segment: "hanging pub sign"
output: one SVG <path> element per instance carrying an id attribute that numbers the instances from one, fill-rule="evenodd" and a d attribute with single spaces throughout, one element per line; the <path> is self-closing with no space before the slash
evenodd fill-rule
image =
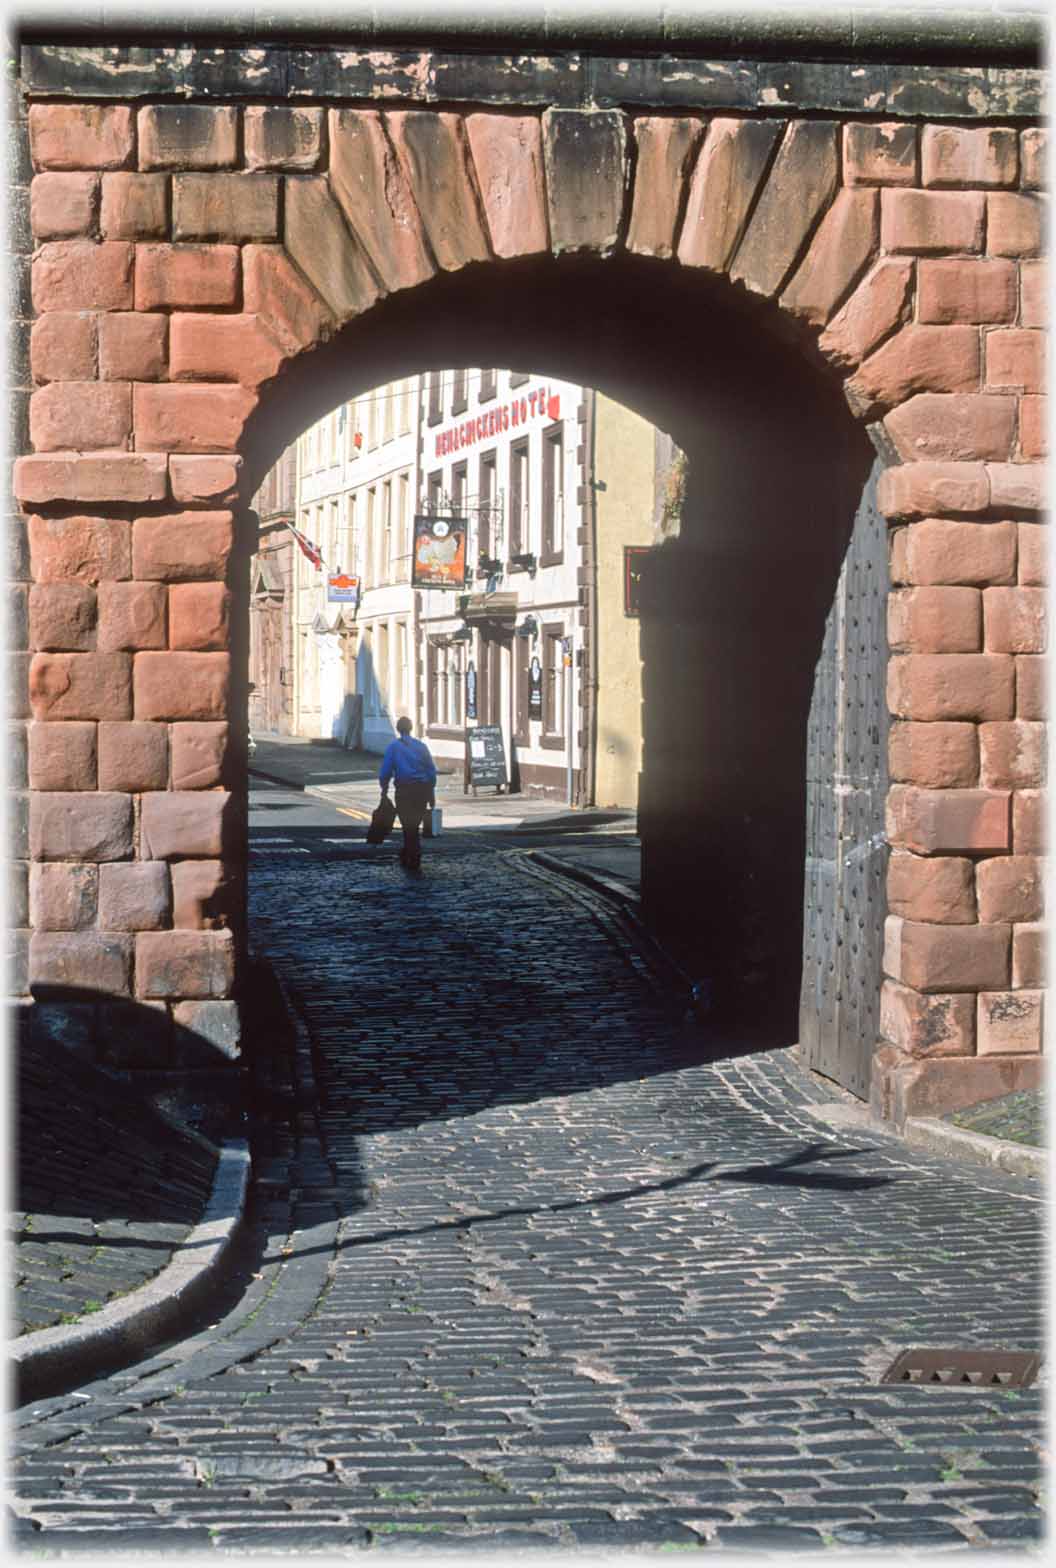
<path id="1" fill-rule="evenodd" d="M 465 676 L 466 697 L 466 718 L 475 720 L 477 716 L 477 674 L 472 659 L 468 664 Z"/>
<path id="2" fill-rule="evenodd" d="M 640 617 L 641 580 L 644 558 L 650 554 L 652 546 L 624 546 L 625 617 Z"/>
<path id="3" fill-rule="evenodd" d="M 464 590 L 467 582 L 467 524 L 465 518 L 416 515 L 414 519 L 412 586 L 420 588 L 435 588 Z"/>
<path id="4" fill-rule="evenodd" d="M 353 605 L 358 605 L 360 594 L 360 577 L 338 571 L 327 576 L 327 602 L 349 603 Z"/>
<path id="5" fill-rule="evenodd" d="M 529 668 L 529 690 L 528 713 L 530 718 L 541 719 L 543 715 L 542 667 L 538 656 L 532 656 Z"/>

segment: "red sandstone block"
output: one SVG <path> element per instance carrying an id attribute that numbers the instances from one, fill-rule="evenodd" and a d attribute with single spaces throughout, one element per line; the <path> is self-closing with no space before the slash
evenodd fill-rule
<path id="1" fill-rule="evenodd" d="M 161 308 L 198 309 L 236 304 L 239 273 L 239 254 L 237 246 L 226 244 L 143 244 L 136 247 L 135 309 L 150 310 Z"/>
<path id="2" fill-rule="evenodd" d="M 138 113 L 139 160 L 141 169 L 206 169 L 232 167 L 238 160 L 238 110 L 232 107 L 210 107 L 180 103 L 171 105 L 156 105 L 140 109 Z"/>
<path id="3" fill-rule="evenodd" d="M 819 338 L 819 347 L 829 360 L 840 366 L 856 366 L 885 337 L 901 323 L 909 319 L 912 310 L 914 262 L 904 258 L 881 258 L 834 317 Z"/>
<path id="4" fill-rule="evenodd" d="M 979 725 L 981 781 L 987 788 L 1012 789 L 1033 788 L 1044 782 L 1045 764 L 1045 723 L 1016 719 Z"/>
<path id="5" fill-rule="evenodd" d="M 46 243 L 34 255 L 31 272 L 31 289 L 34 309 L 39 314 L 49 311 L 124 310 L 133 308 L 133 246 L 127 243 L 106 241 L 98 244 L 90 240 L 69 240 Z"/>
<path id="6" fill-rule="evenodd" d="M 824 327 L 875 252 L 879 217 L 879 196 L 875 190 L 845 189 L 838 192 L 814 235 L 807 253 L 781 295 L 781 304 L 788 312 Z"/>
<path id="7" fill-rule="evenodd" d="M 53 518 L 31 517 L 29 521 L 29 542 L 33 577 L 39 582 L 72 579 L 87 583 L 96 583 L 105 579 L 127 578 L 131 573 L 131 524 L 121 519 L 78 517 Z"/>
<path id="8" fill-rule="evenodd" d="M 29 691 L 33 716 L 38 719 L 118 719 L 131 717 L 131 660 L 127 654 L 73 653 L 40 653 L 33 656 L 30 668 Z"/>
<path id="9" fill-rule="evenodd" d="M 133 529 L 131 558 L 134 575 L 139 580 L 172 581 L 223 579 L 234 538 L 232 513 L 226 511 L 187 512 L 136 519 Z"/>
<path id="10" fill-rule="evenodd" d="M 258 402 L 257 393 L 240 385 L 137 385 L 134 389 L 133 405 L 136 448 L 158 452 L 186 451 L 199 453 L 237 450 L 246 420 Z"/>
<path id="11" fill-rule="evenodd" d="M 235 381 L 253 387 L 274 378 L 285 361 L 286 355 L 259 315 L 211 315 L 175 314 L 171 319 L 171 375 L 173 380 Z"/>
<path id="12" fill-rule="evenodd" d="M 917 149 L 917 127 L 903 122 L 849 123 L 843 129 L 844 182 L 848 185 L 886 185 L 913 186 L 916 181 Z"/>
<path id="13" fill-rule="evenodd" d="M 120 448 L 127 443 L 131 430 L 131 390 L 128 383 L 105 384 L 94 381 L 82 382 L 52 382 L 33 394 L 30 400 L 30 437 L 37 451 L 76 449 Z"/>
<path id="14" fill-rule="evenodd" d="M 978 726 L 968 722 L 930 723 L 901 722 L 891 725 L 888 743 L 889 769 L 892 780 L 906 782 L 934 789 L 966 788 L 977 784 L 979 775 L 978 742 Z"/>
<path id="15" fill-rule="evenodd" d="M 535 117 L 482 114 L 467 115 L 465 124 L 493 249 L 499 258 L 546 252 L 549 244 L 544 176 L 541 121 Z M 655 182 L 661 191 L 673 193 L 676 215 L 686 173 L 701 138 L 701 121 L 686 117 L 643 117 L 635 121 L 639 160 L 628 246 L 634 251 L 671 256 L 675 225 L 664 222 L 670 208 L 663 198 L 649 202 L 650 172 L 661 177 Z"/>
<path id="16" fill-rule="evenodd" d="M 1042 1051 L 1044 1034 L 1043 1023 L 1044 996 L 1042 991 L 1020 990 L 1021 991 L 983 992 L 978 997 L 977 1050 L 979 1056 L 1014 1054 L 1037 1054 Z"/>
<path id="17" fill-rule="evenodd" d="M 143 502 L 163 499 L 166 495 L 167 467 L 165 454 L 135 453 L 78 454 L 66 452 L 47 456 L 18 458 L 14 466 L 14 487 L 17 498 L 26 506 L 41 505 L 56 501 L 91 503 L 107 501 Z"/>
<path id="18" fill-rule="evenodd" d="M 985 335 L 986 383 L 989 388 L 1005 388 L 1030 393 L 1042 392 L 1044 383 L 1044 335 L 1040 330 L 1024 329 L 992 330 Z"/>
<path id="19" fill-rule="evenodd" d="M 1038 921 L 1043 915 L 1043 897 L 1041 864 L 1037 856 L 1007 855 L 980 861 L 975 868 L 977 897 L 980 923 Z"/>
<path id="20" fill-rule="evenodd" d="M 119 173 L 103 175 L 100 226 L 104 238 L 114 240 L 131 240 L 164 239 L 168 234 L 169 181 L 166 175 L 131 173 Z"/>
<path id="21" fill-rule="evenodd" d="M 1013 848 L 1016 854 L 1033 855 L 1043 855 L 1046 850 L 1045 807 L 1046 803 L 1044 793 L 1039 790 L 1015 790 L 1013 797 Z"/>
<path id="22" fill-rule="evenodd" d="M 226 720 L 231 658 L 225 653 L 145 652 L 136 655 L 134 671 L 135 717 L 147 720 Z"/>
<path id="23" fill-rule="evenodd" d="M 1013 448 L 1016 410 L 1012 399 L 998 394 L 976 393 L 939 393 L 923 392 L 914 396 L 887 415 L 884 422 L 901 456 L 907 461 L 922 460 L 959 461 L 978 459 L 1006 462 Z"/>
<path id="24" fill-rule="evenodd" d="M 886 468 L 879 477 L 876 503 L 889 520 L 904 520 L 946 515 L 975 514 L 987 510 L 990 498 L 989 484 L 985 467 L 982 463 L 937 463 L 916 462 Z"/>
<path id="25" fill-rule="evenodd" d="M 1016 714 L 1019 719 L 1040 721 L 1046 718 L 1045 658 L 1028 655 L 1016 657 Z"/>
<path id="26" fill-rule="evenodd" d="M 1043 246 L 1044 228 L 1044 212 L 1037 197 L 1003 192 L 987 195 L 987 254 L 1010 257 L 1032 257 L 1040 254 Z"/>
<path id="27" fill-rule="evenodd" d="M 983 591 L 983 607 L 985 634 L 986 652 L 1039 654 L 1046 650 L 1045 591 L 1035 587 L 992 587 Z"/>
<path id="28" fill-rule="evenodd" d="M 709 120 L 704 142 L 691 176 L 687 204 L 677 253 L 682 264 L 717 272 L 726 271 L 753 204 L 765 178 L 773 151 L 784 128 L 781 122 L 717 116 Z"/>
<path id="29" fill-rule="evenodd" d="M 888 917 L 884 961 L 885 969 L 891 977 L 922 992 L 970 992 L 1006 987 L 1010 982 L 1011 928 L 1002 924 L 970 925 L 927 924 Z"/>
<path id="30" fill-rule="evenodd" d="M 137 996 L 176 999 L 223 998 L 229 996 L 234 980 L 234 942 L 230 931 L 174 931 L 140 932 L 135 939 L 136 991 Z"/>
<path id="31" fill-rule="evenodd" d="M 140 829 L 142 854 L 152 859 L 167 860 L 188 857 L 219 857 L 224 851 L 234 805 L 232 795 L 222 791 L 167 791 L 143 796 Z"/>
<path id="32" fill-rule="evenodd" d="M 242 459 L 236 455 L 192 456 L 173 454 L 169 459 L 169 481 L 173 499 L 180 504 L 208 501 L 215 503 L 229 503 L 236 498 Z"/>
<path id="33" fill-rule="evenodd" d="M 221 582 L 195 582 L 176 585 L 169 588 L 169 645 L 175 649 L 227 649 L 230 633 L 230 592 Z"/>
<path id="34" fill-rule="evenodd" d="M 215 239 L 237 242 L 277 240 L 279 178 L 269 174 L 177 174 L 173 181 L 173 233 L 176 240 Z"/>
<path id="35" fill-rule="evenodd" d="M 1018 577 L 1020 584 L 1039 587 L 1047 584 L 1047 538 L 1048 530 L 1044 525 L 1021 522 L 1017 525 L 1018 539 Z"/>
<path id="36" fill-rule="evenodd" d="M 1015 989 L 1044 987 L 1048 970 L 1045 963 L 1045 930 L 1041 924 L 1026 923 L 1013 927 L 1012 984 Z"/>
<path id="37" fill-rule="evenodd" d="M 890 913 L 911 920 L 932 923 L 971 923 L 976 919 L 972 861 L 965 858 L 944 855 L 927 858 L 908 853 L 896 853 L 890 857 L 887 874 L 888 906 Z"/>
<path id="38" fill-rule="evenodd" d="M 918 264 L 917 320 L 921 322 L 942 325 L 954 323 L 1001 324 L 1014 322 L 1016 316 L 1017 298 L 1015 263 L 1005 259 L 972 258 L 922 259 Z"/>
<path id="39" fill-rule="evenodd" d="M 133 149 L 132 111 L 129 107 L 117 106 L 58 104 L 31 104 L 28 117 L 31 156 L 36 169 L 92 169 L 121 168 L 129 162 Z"/>
<path id="40" fill-rule="evenodd" d="M 463 117 L 454 113 L 408 109 L 387 111 L 386 128 L 401 165 L 435 260 L 442 269 L 453 270 L 488 257 L 488 243 L 478 199 Z M 297 225 L 294 198 L 299 212 L 302 199 L 311 196 L 311 181 L 286 181 L 286 247 L 302 262 L 303 248 L 294 244 Z M 550 168 L 550 148 L 547 153 L 551 230 L 556 241 L 563 185 Z M 598 214 L 581 208 L 581 220 L 593 239 L 597 234 Z M 612 116 L 613 136 L 618 142 L 625 136 L 621 117 Z M 555 127 L 547 122 L 557 111 L 549 110 L 544 117 L 544 139 L 552 140 Z M 608 207 L 604 194 L 599 205 Z"/>
<path id="41" fill-rule="evenodd" d="M 282 247 L 248 245 L 243 249 L 244 305 L 246 311 L 264 317 L 286 347 L 295 350 L 318 341 L 333 319 L 323 301 L 291 264 Z"/>
<path id="42" fill-rule="evenodd" d="M 829 206 L 839 187 L 839 126 L 833 121 L 791 120 L 788 125 L 729 268 L 730 280 L 742 283 L 750 292 L 773 297 L 779 293 L 815 223 Z"/>
<path id="43" fill-rule="evenodd" d="M 173 923 L 176 928 L 191 929 L 224 929 L 230 926 L 237 909 L 237 893 L 234 878 L 226 872 L 223 862 L 216 860 L 182 860 L 172 864 L 173 900 Z"/>
<path id="44" fill-rule="evenodd" d="M 30 797 L 30 846 L 32 859 L 39 860 L 94 862 L 129 859 L 134 851 L 134 824 L 132 795 L 102 792 L 62 793 L 37 793 Z"/>
<path id="45" fill-rule="evenodd" d="M 32 584 L 29 594 L 29 646 L 36 651 L 94 651 L 96 646 L 97 607 L 95 589 L 75 580 Z"/>
<path id="46" fill-rule="evenodd" d="M 880 1007 L 880 1035 L 914 1057 L 957 1056 L 973 1055 L 975 1047 L 975 1012 L 974 997 L 965 994 L 925 995 L 889 979 L 883 982 Z"/>
<path id="47" fill-rule="evenodd" d="M 57 240 L 71 238 L 89 233 L 94 225 L 99 183 L 98 175 L 82 173 L 43 173 L 33 179 L 30 191 L 30 215 L 33 234 L 39 240 Z"/>
<path id="48" fill-rule="evenodd" d="M 1020 287 L 1020 326 L 1026 327 L 1044 328 L 1048 326 L 1047 298 L 1047 286 L 1048 266 L 1045 260 L 1024 260 L 1019 263 Z"/>
<path id="49" fill-rule="evenodd" d="M 97 316 L 88 312 L 50 312 L 34 323 L 31 331 L 30 346 L 31 369 L 36 383 L 55 381 L 81 382 L 94 380 L 96 373 Z"/>
<path id="50" fill-rule="evenodd" d="M 152 381 L 164 378 L 166 374 L 167 354 L 168 318 L 161 314 L 130 312 L 105 314 L 99 318 L 99 363 L 101 379 L 109 381 Z"/>
<path id="51" fill-rule="evenodd" d="M 922 182 L 925 187 L 945 188 L 964 186 L 994 188 L 1016 185 L 1019 175 L 1019 156 L 1017 132 L 1010 128 L 987 127 L 969 129 L 951 126 L 926 125 L 922 134 Z"/>
<path id="52" fill-rule="evenodd" d="M 893 656 L 889 663 L 887 690 L 890 711 L 894 716 L 926 722 L 936 720 L 1004 720 L 1013 717 L 1015 672 L 1013 659 L 1003 654 L 911 654 Z"/>
<path id="53" fill-rule="evenodd" d="M 168 733 L 165 724 L 138 722 L 102 722 L 98 728 L 99 788 L 134 793 L 166 789 L 168 782 Z"/>
<path id="54" fill-rule="evenodd" d="M 175 1003 L 172 1008 L 173 1022 L 176 1027 L 176 1060 L 181 1065 L 214 1065 L 218 1056 L 237 1061 L 240 1057 L 241 1026 L 238 1003 L 230 1000 L 222 1001 L 203 1000 Z"/>
<path id="55" fill-rule="evenodd" d="M 171 728 L 172 768 L 172 784 L 174 790 L 181 791 L 212 789 L 224 782 L 229 732 L 229 724 L 222 722 L 209 723 L 176 723 Z"/>
<path id="56" fill-rule="evenodd" d="M 991 509 L 995 511 L 1022 511 L 1041 512 L 1046 509 L 1046 475 L 1044 467 L 1039 464 L 1006 462 L 987 464 Z"/>
<path id="57" fill-rule="evenodd" d="M 976 192 L 950 192 L 886 189 L 882 191 L 881 222 L 881 242 L 885 251 L 924 255 L 981 251 L 983 246 L 985 208 L 986 196 Z"/>
<path id="58" fill-rule="evenodd" d="M 43 722 L 29 725 L 27 730 L 29 787 L 34 790 L 68 792 L 93 791 L 97 788 L 96 725 L 90 722 L 74 722 L 56 723 Z"/>
<path id="59" fill-rule="evenodd" d="M 39 931 L 74 931 L 95 926 L 98 900 L 99 868 L 94 865 L 53 862 L 33 864 L 30 868 L 29 894 L 31 924 Z"/>
<path id="60" fill-rule="evenodd" d="M 100 652 L 114 652 L 122 650 L 157 649 L 166 647 L 166 590 L 164 585 L 156 582 L 123 581 L 100 584 L 98 596 L 99 616 L 98 648 Z"/>
<path id="61" fill-rule="evenodd" d="M 910 574 L 908 562 L 909 527 L 897 527 L 889 530 L 889 579 L 892 584 L 905 584 L 913 580 Z"/>
<path id="62" fill-rule="evenodd" d="M 892 649 L 923 653 L 978 652 L 982 646 L 982 607 L 980 591 L 971 587 L 911 587 L 893 592 L 888 597 L 888 641 Z"/>
<path id="63" fill-rule="evenodd" d="M 131 863 L 110 863 L 99 867 L 99 924 L 102 929 L 132 932 L 159 929 L 167 925 L 171 916 L 172 898 L 168 866 L 161 862 L 146 861 Z"/>
<path id="64" fill-rule="evenodd" d="M 1025 189 L 1044 190 L 1046 183 L 1045 163 L 1047 155 L 1048 133 L 1046 129 L 1038 128 L 1030 128 L 1022 131 L 1020 136 L 1021 186 Z"/>
<path id="65" fill-rule="evenodd" d="M 1020 456 L 1027 462 L 1032 463 L 1045 459 L 1048 454 L 1047 428 L 1048 424 L 1047 396 L 1024 396 L 1019 401 Z"/>
<path id="66" fill-rule="evenodd" d="M 247 167 L 251 170 L 286 169 L 309 172 L 316 168 L 321 154 L 323 109 L 306 107 L 250 106 L 244 110 L 244 135 Z"/>
<path id="67" fill-rule="evenodd" d="M 971 326 L 930 326 L 908 325 L 869 356 L 845 386 L 845 393 L 852 410 L 860 417 L 865 417 L 881 409 L 890 408 L 919 392 L 972 392 L 980 386 L 980 344 L 978 330 Z"/>
<path id="68" fill-rule="evenodd" d="M 84 931 L 57 933 L 43 932 L 35 933 L 30 942 L 29 975 L 31 990 L 46 987 L 76 988 L 115 995 L 128 995 L 132 962 L 132 938 L 123 935 Z"/>
<path id="69" fill-rule="evenodd" d="M 912 851 L 916 855 L 976 854 L 988 851 L 1007 850 L 1010 846 L 1009 795 L 1007 791 L 968 789 L 927 790 L 906 785 L 891 785 L 886 808 L 888 838 L 892 845 Z"/>

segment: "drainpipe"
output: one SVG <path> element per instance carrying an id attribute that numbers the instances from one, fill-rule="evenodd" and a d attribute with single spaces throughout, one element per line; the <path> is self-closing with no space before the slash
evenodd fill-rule
<path id="1" fill-rule="evenodd" d="M 586 743 L 581 761 L 582 775 L 582 805 L 595 805 L 596 780 L 598 658 L 598 631 L 597 618 L 598 596 L 597 576 L 598 571 L 597 508 L 595 481 L 597 392 L 590 388 L 586 397 L 587 413 L 584 435 L 585 459 L 584 465 L 589 559 L 586 614 L 587 669 L 581 673 L 585 694 L 584 730 Z"/>

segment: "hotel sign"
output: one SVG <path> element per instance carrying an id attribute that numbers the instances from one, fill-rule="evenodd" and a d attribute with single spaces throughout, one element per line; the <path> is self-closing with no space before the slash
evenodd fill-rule
<path id="1" fill-rule="evenodd" d="M 545 385 L 493 407 L 480 414 L 465 419 L 446 429 L 437 432 L 435 438 L 435 456 L 440 458 L 453 454 L 508 431 L 542 420 L 553 422 L 560 420 L 560 395 L 552 393 Z"/>

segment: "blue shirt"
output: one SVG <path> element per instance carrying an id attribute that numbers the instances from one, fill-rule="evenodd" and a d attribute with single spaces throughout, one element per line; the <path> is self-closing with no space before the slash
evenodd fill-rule
<path id="1" fill-rule="evenodd" d="M 411 781 L 434 785 L 437 777 L 437 771 L 428 748 L 424 743 L 410 736 L 401 736 L 391 742 L 385 751 L 379 775 L 380 786 L 385 789 L 393 775 L 397 784 Z"/>

